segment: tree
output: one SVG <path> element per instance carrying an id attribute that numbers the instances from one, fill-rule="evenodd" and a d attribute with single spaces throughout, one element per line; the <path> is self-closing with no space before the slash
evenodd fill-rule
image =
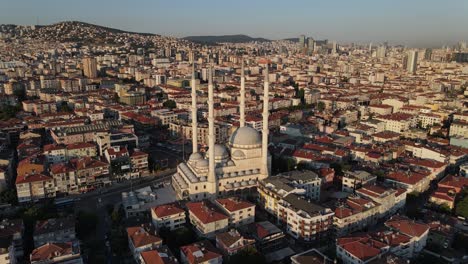
<path id="1" fill-rule="evenodd" d="M 456 204 L 456 211 L 455 209 L 456 214 L 462 216 L 466 218 L 468 218 L 468 194 L 465 194 L 464 198 Z"/>
<path id="2" fill-rule="evenodd" d="M 176 108 L 176 102 L 172 100 L 168 100 L 164 102 L 163 105 L 163 106 L 167 108 L 172 109 Z"/>
<path id="3" fill-rule="evenodd" d="M 22 109 L 20 105 L 19 104 L 15 106 L 7 105 L 0 107 L 0 120 L 7 120 L 11 118 L 14 118 L 18 112 Z"/>
<path id="4" fill-rule="evenodd" d="M 266 259 L 265 259 L 264 255 L 260 254 L 254 247 L 248 247 L 228 258 L 227 263 L 228 264 L 235 264 L 239 263 L 248 264 L 261 264 L 266 263 Z"/>
<path id="5" fill-rule="evenodd" d="M 197 236 L 192 229 L 186 228 L 188 227 L 183 227 L 172 231 L 167 228 L 162 227 L 159 231 L 159 235 L 171 250 L 173 252 L 177 255 L 180 253 L 179 247 L 186 245 L 193 243 L 197 241 Z"/>
<path id="6" fill-rule="evenodd" d="M 17 205 L 18 201 L 17 200 L 17 196 L 16 189 L 12 188 L 10 189 L 4 190 L 4 191 L 0 193 L 0 202 L 3 203 L 7 203 L 13 205 Z"/>
<path id="7" fill-rule="evenodd" d="M 321 101 L 319 101 L 317 107 L 317 108 L 321 113 L 325 108 L 325 103 Z"/>
<path id="8" fill-rule="evenodd" d="M 71 112 L 73 111 L 69 106 L 67 103 L 68 102 L 63 101 L 65 102 L 62 102 L 59 108 L 59 112 Z"/>
<path id="9" fill-rule="evenodd" d="M 96 214 L 82 211 L 79 211 L 77 217 L 77 228 L 76 226 L 77 236 L 81 239 L 83 239 L 89 235 L 95 232 L 98 222 L 98 218 Z"/>

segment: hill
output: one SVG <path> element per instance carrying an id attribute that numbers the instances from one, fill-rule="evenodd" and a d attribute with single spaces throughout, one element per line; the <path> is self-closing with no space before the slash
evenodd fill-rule
<path id="1" fill-rule="evenodd" d="M 202 43 L 206 43 L 210 44 L 215 43 L 220 43 L 227 42 L 234 43 L 238 43 L 255 42 L 253 41 L 262 42 L 269 42 L 270 40 L 263 38 L 255 38 L 245 35 L 239 34 L 237 35 L 232 35 L 210 36 L 189 36 L 184 38 L 184 39 L 195 42 Z"/>

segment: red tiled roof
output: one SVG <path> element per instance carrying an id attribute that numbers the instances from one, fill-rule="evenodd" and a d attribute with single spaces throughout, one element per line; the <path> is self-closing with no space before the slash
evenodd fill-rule
<path id="1" fill-rule="evenodd" d="M 23 175 L 18 175 L 16 180 L 16 184 L 20 184 L 27 183 L 43 181 L 53 180 L 53 178 L 49 176 L 42 174 L 35 173 L 37 174 Z"/>
<path id="2" fill-rule="evenodd" d="M 149 233 L 141 227 L 137 226 L 139 227 L 131 227 L 127 228 L 127 233 L 129 237 L 132 241 L 135 248 L 137 248 L 151 244 L 160 244 L 162 243 L 162 239 Z"/>
<path id="3" fill-rule="evenodd" d="M 58 257 L 73 254 L 72 245 L 71 241 L 66 243 L 48 243 L 37 248 L 32 251 L 30 258 L 31 261 L 44 261 L 51 260 Z"/>
<path id="4" fill-rule="evenodd" d="M 180 247 L 181 252 L 185 255 L 187 260 L 189 264 L 206 263 L 213 259 L 220 258 L 221 256 L 210 242 L 206 240 L 198 242 L 188 245 Z"/>
<path id="5" fill-rule="evenodd" d="M 252 207 L 256 206 L 255 205 L 248 202 L 244 201 L 234 198 L 227 198 L 223 199 L 217 199 L 216 201 L 227 210 L 231 212 L 240 210 Z"/>
<path id="6" fill-rule="evenodd" d="M 183 213 L 184 211 L 179 205 L 175 203 L 170 203 L 172 204 L 166 204 L 157 206 L 152 208 L 152 209 L 156 215 L 157 216 L 160 218 L 172 215 Z"/>
<path id="7" fill-rule="evenodd" d="M 405 217 L 397 216 L 393 216 L 391 219 L 386 222 L 385 223 L 386 226 L 397 230 L 402 233 L 412 237 L 414 237 L 414 236 L 418 237 L 422 236 L 425 232 L 429 230 L 429 226 L 427 224 L 419 223 Z"/>
<path id="8" fill-rule="evenodd" d="M 191 202 L 186 205 L 190 212 L 194 215 L 204 224 L 206 224 L 226 219 L 230 218 L 229 217 L 223 213 L 209 201 L 205 200 L 206 201 L 196 202 Z"/>

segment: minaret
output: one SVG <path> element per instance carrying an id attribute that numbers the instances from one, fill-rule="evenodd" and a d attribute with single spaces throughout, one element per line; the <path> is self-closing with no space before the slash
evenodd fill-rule
<path id="1" fill-rule="evenodd" d="M 262 164 L 261 173 L 266 176 L 270 175 L 269 174 L 268 159 L 268 137 L 269 131 L 268 127 L 269 107 L 269 64 L 267 63 L 266 65 L 264 81 L 263 109 L 263 113 L 262 136 Z"/>
<path id="2" fill-rule="evenodd" d="M 242 60 L 241 75 L 241 87 L 240 94 L 241 92 L 240 99 L 240 127 L 244 127 L 245 125 L 245 81 L 244 64 L 244 60 Z"/>
<path id="3" fill-rule="evenodd" d="M 192 107 L 191 112 L 192 110 L 192 142 L 193 148 L 192 153 L 197 153 L 198 151 L 198 145 L 197 124 L 197 102 L 195 73 L 195 62 L 193 62 L 192 65 L 192 76 L 191 85 Z"/>
<path id="4" fill-rule="evenodd" d="M 214 117 L 214 96 L 213 79 L 212 75 L 213 73 L 210 65 L 208 75 L 209 80 L 208 87 L 208 111 L 209 111 L 208 115 L 209 129 L 208 133 L 209 147 L 208 151 L 209 157 L 209 169 L 207 181 L 210 183 L 213 183 L 213 187 L 210 186 L 209 193 L 215 193 L 216 184 L 215 163 L 215 140 Z"/>

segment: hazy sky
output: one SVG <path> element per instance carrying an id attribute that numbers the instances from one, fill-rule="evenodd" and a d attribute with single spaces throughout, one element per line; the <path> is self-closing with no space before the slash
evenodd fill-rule
<path id="1" fill-rule="evenodd" d="M 148 32 L 181 37 L 191 35 L 206 35 L 241 34 L 272 39 L 295 37 L 302 34 L 319 39 L 325 38 L 342 42 L 381 42 L 387 40 L 391 43 L 399 43 L 412 46 L 431 46 L 455 43 L 461 40 L 468 40 L 468 0 L 295 0 L 122 0 L 0 0 L 0 24 L 36 24 L 37 18 L 40 24 L 48 24 L 68 20 L 77 20 L 131 31 Z"/>

